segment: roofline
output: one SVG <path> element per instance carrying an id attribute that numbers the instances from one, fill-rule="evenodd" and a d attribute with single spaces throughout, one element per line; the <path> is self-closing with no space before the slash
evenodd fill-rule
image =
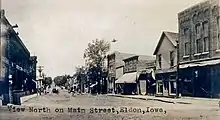
<path id="1" fill-rule="evenodd" d="M 128 57 L 122 60 L 125 61 L 132 58 L 139 57 L 139 55 L 135 55 Z"/>
<path id="2" fill-rule="evenodd" d="M 159 47 L 162 42 L 162 38 L 164 35 L 168 37 L 168 39 L 170 39 L 166 34 L 166 32 L 169 33 L 179 34 L 180 33 L 168 31 L 163 31 L 160 37 L 154 52 L 153 51 L 153 55 L 157 55 L 156 54 L 158 51 Z M 172 42 L 170 43 L 174 45 L 175 47 L 176 45 L 175 46 L 174 43 L 170 40 L 168 41 Z M 178 34 L 178 36 L 179 36 L 179 35 Z"/>
<path id="3" fill-rule="evenodd" d="M 210 0 L 203 0 L 193 5 L 188 6 L 190 7 L 185 8 L 178 13 L 178 17 L 179 16 L 185 12 L 192 9 L 193 8 L 197 6 L 201 6 L 200 5 L 205 3 L 208 2 L 210 3 Z"/>
<path id="4" fill-rule="evenodd" d="M 165 35 L 164 30 L 160 36 L 159 40 L 153 53 L 153 55 L 156 55 L 157 52 L 162 41 L 163 40 L 161 40 L 164 35 Z"/>
<path id="5" fill-rule="evenodd" d="M 8 20 L 4 14 L 3 15 L 5 16 L 0 16 L 2 17 L 2 21 L 7 22 L 5 23 L 9 25 L 9 29 L 16 38 L 23 48 L 24 48 L 25 52 L 27 52 L 30 57 L 30 52 L 29 51 L 22 41 L 21 38 L 20 38 L 12 27 L 12 26 Z"/>

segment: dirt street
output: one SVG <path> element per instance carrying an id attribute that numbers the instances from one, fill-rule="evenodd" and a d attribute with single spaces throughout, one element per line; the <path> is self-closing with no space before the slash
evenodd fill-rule
<path id="1" fill-rule="evenodd" d="M 105 95 L 99 95 L 95 96 L 91 95 L 77 95 L 73 97 L 65 91 L 63 91 L 58 95 L 54 94 L 50 94 L 41 96 L 31 99 L 24 103 L 20 106 L 15 106 L 10 108 L 6 107 L 0 107 L 0 120 L 62 120 L 149 120 L 210 120 L 220 120 L 220 109 L 216 103 L 216 105 L 202 104 L 176 104 L 166 103 L 155 101 L 136 100 L 134 99 L 113 97 Z"/>

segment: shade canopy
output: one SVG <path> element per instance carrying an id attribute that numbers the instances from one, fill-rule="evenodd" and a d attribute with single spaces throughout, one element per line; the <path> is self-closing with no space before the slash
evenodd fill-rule
<path id="1" fill-rule="evenodd" d="M 186 68 L 191 67 L 202 66 L 206 66 L 220 64 L 220 59 L 216 59 L 218 60 L 209 60 L 200 62 L 196 62 L 187 64 L 184 64 L 180 65 L 180 68 Z"/>
<path id="2" fill-rule="evenodd" d="M 120 77 L 119 78 L 119 79 L 115 81 L 116 84 L 125 83 L 136 83 L 137 76 L 137 72 L 133 72 L 131 73 L 127 73 Z"/>

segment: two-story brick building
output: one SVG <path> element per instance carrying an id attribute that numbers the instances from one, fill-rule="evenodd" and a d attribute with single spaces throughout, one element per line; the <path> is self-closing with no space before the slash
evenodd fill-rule
<path id="1" fill-rule="evenodd" d="M 219 7 L 220 5 L 219 0 L 207 0 L 191 7 L 183 11 L 178 14 L 179 28 L 179 50 L 180 72 L 180 83 L 182 95 L 201 97 L 220 97 L 220 55 L 220 16 Z"/>
<path id="2" fill-rule="evenodd" d="M 4 101 L 4 104 L 7 104 L 7 98 L 9 97 L 10 91 L 14 93 L 17 93 L 21 95 L 32 92 L 32 91 L 36 91 L 36 86 L 34 80 L 36 80 L 36 71 L 37 57 L 35 56 L 30 56 L 30 53 L 18 35 L 18 33 L 14 30 L 12 25 L 9 22 L 5 16 L 5 11 L 1 10 L 1 37 L 0 44 L 1 42 L 0 68 L 1 73 L 0 80 L 0 95 L 4 95 L 4 97 L 6 101 Z"/>
<path id="3" fill-rule="evenodd" d="M 149 90 L 149 92 L 154 92 L 154 88 L 152 88 L 153 82 L 154 81 L 151 76 L 147 75 L 149 74 L 152 72 L 153 72 L 155 64 L 155 58 L 151 56 L 143 55 L 133 55 L 123 60 L 125 64 L 124 69 L 123 75 L 115 82 L 117 85 L 117 90 L 122 93 L 125 94 L 147 94 L 147 90 Z M 152 87 L 147 87 L 150 86 Z"/>
<path id="4" fill-rule="evenodd" d="M 156 72 L 155 70 L 156 76 L 156 95 L 159 96 L 174 96 L 176 93 L 176 86 L 177 62 L 177 49 L 176 49 L 178 37 L 178 33 L 164 31 L 160 37 L 159 41 L 153 54 L 156 55 Z"/>

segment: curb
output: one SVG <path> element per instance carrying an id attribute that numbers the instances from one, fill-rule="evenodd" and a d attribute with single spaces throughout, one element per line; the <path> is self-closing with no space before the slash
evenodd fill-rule
<path id="1" fill-rule="evenodd" d="M 110 96 L 116 97 L 127 98 L 136 99 L 143 100 L 147 100 L 158 101 L 167 103 L 178 104 L 191 104 L 193 103 L 183 102 L 177 102 L 166 100 L 159 99 L 155 98 L 141 98 L 128 96 L 114 95 L 107 95 Z"/>

